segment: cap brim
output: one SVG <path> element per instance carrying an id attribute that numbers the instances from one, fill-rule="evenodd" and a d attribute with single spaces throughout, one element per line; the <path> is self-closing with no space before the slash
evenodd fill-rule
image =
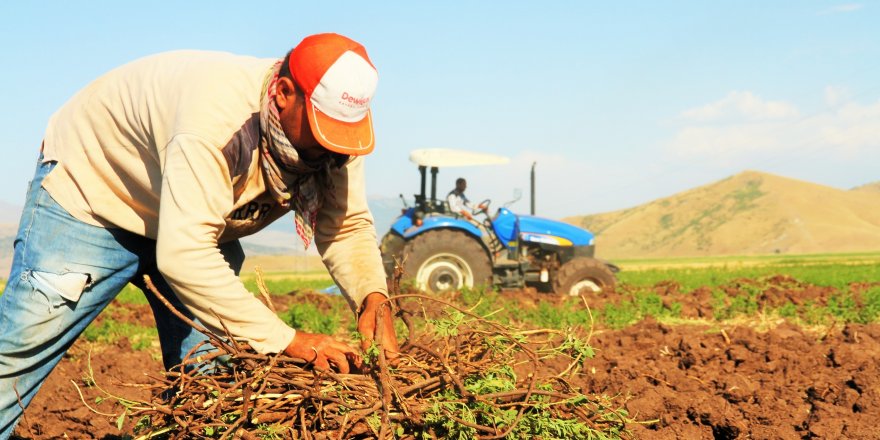
<path id="1" fill-rule="evenodd" d="M 314 104 L 308 103 L 308 118 L 313 134 L 320 144 L 327 149 L 334 152 L 348 155 L 357 156 L 369 154 L 374 149 L 374 135 L 371 116 L 371 111 L 368 110 L 364 118 L 357 122 L 346 122 L 331 118 L 316 108 Z"/>

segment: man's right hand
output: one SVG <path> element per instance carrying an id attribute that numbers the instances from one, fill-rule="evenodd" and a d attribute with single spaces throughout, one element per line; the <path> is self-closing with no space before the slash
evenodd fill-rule
<path id="1" fill-rule="evenodd" d="M 308 333 L 298 330 L 294 338 L 284 351 L 286 355 L 302 359 L 311 362 L 317 370 L 328 370 L 332 369 L 344 374 L 349 373 L 353 368 L 360 369 L 362 365 L 362 359 L 360 355 L 354 348 L 327 335 Z"/>

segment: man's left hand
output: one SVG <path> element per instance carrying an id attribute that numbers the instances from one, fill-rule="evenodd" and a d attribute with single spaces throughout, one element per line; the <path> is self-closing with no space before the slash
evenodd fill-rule
<path id="1" fill-rule="evenodd" d="M 386 359 L 393 364 L 399 356 L 399 347 L 393 323 L 393 313 L 390 302 L 386 296 L 378 292 L 374 292 L 367 296 L 362 305 L 362 310 L 359 317 L 357 328 L 359 332 L 363 337 L 362 343 L 362 347 L 365 351 L 370 347 L 374 340 L 380 339 L 384 350 Z M 377 322 L 376 317 L 379 309 L 383 310 L 383 316 L 377 328 Z"/>

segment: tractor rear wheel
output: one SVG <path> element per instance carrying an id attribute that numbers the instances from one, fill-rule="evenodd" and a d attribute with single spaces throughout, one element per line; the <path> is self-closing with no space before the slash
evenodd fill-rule
<path id="1" fill-rule="evenodd" d="M 403 251 L 404 260 L 403 267 L 405 280 L 414 280 L 418 288 L 433 293 L 464 288 L 469 288 L 490 283 L 492 274 L 490 261 L 487 253 L 478 241 L 465 233 L 451 230 L 436 230 L 426 232 L 414 238 L 407 243 Z"/>
<path id="2" fill-rule="evenodd" d="M 616 285 L 616 279 L 612 271 L 601 261 L 591 258 L 578 257 L 571 260 L 561 266 L 557 272 L 553 282 L 554 289 L 558 294 L 575 296 L 583 294 L 597 294 Z"/>

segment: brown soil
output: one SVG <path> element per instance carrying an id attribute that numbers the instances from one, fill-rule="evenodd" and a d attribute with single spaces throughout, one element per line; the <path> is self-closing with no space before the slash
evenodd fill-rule
<path id="1" fill-rule="evenodd" d="M 639 422 L 627 425 L 636 438 L 655 439 L 701 438 L 712 439 L 806 439 L 823 438 L 880 439 L 876 425 L 880 412 L 880 324 L 843 326 L 819 333 L 785 323 L 762 333 L 744 326 L 667 325 L 648 319 L 622 330 L 597 330 L 591 341 L 598 354 L 587 364 L 579 382 L 588 392 L 622 395 L 630 415 Z M 134 352 L 126 341 L 112 346 L 91 344 L 80 340 L 48 378 L 16 430 L 18 436 L 29 439 L 68 438 L 118 439 L 130 433 L 135 420 L 125 420 L 122 431 L 116 428 L 119 408 L 107 402 L 95 403 L 95 398 L 103 394 L 98 387 L 118 396 L 147 400 L 148 390 L 131 384 L 153 384 L 161 368 L 157 347 Z M 768 292 L 762 302 L 809 297 L 821 303 L 830 293 L 782 278 Z M 674 283 L 656 285 L 654 290 L 666 300 L 682 301 L 683 295 Z M 691 310 L 694 317 L 706 316 L 698 297 L 684 304 L 683 311 Z M 115 313 L 114 320 L 128 315 L 132 321 L 142 319 L 149 309 L 145 307 L 132 314 Z M 97 386 L 84 387 L 89 368 L 89 358 Z M 539 298 L 532 294 L 521 294 L 527 308 Z M 277 298 L 279 310 L 291 302 L 289 297 Z M 73 381 L 79 385 L 85 398 L 81 400 Z"/>
<path id="2" fill-rule="evenodd" d="M 134 351 L 126 340 L 111 346 L 93 344 L 80 339 L 52 372 L 26 411 L 15 432 L 14 439 L 18 436 L 29 439 L 121 439 L 133 427 L 133 421 L 127 419 L 122 432 L 116 427 L 120 408 L 107 400 L 97 403 L 96 398 L 106 396 L 98 387 L 114 395 L 131 399 L 148 400 L 151 393 L 138 384 L 148 384 L 157 382 L 146 375 L 159 376 L 162 368 L 158 346 L 149 350 Z M 94 376 L 95 385 L 89 386 L 89 365 Z M 80 398 L 77 386 L 82 393 Z"/>
<path id="3" fill-rule="evenodd" d="M 722 331 L 701 326 L 668 326 L 649 319 L 624 330 L 601 333 L 594 338 L 593 345 L 600 350 L 591 365 L 595 372 L 586 376 L 584 386 L 596 392 L 621 393 L 632 396 L 625 406 L 635 419 L 654 423 L 629 426 L 638 438 L 662 439 L 697 438 L 733 439 L 740 438 L 771 439 L 873 439 L 880 438 L 876 423 L 880 414 L 880 390 L 877 379 L 880 368 L 880 325 L 849 325 L 830 335 L 813 334 L 786 323 L 762 334 L 745 327 L 726 328 Z"/>

